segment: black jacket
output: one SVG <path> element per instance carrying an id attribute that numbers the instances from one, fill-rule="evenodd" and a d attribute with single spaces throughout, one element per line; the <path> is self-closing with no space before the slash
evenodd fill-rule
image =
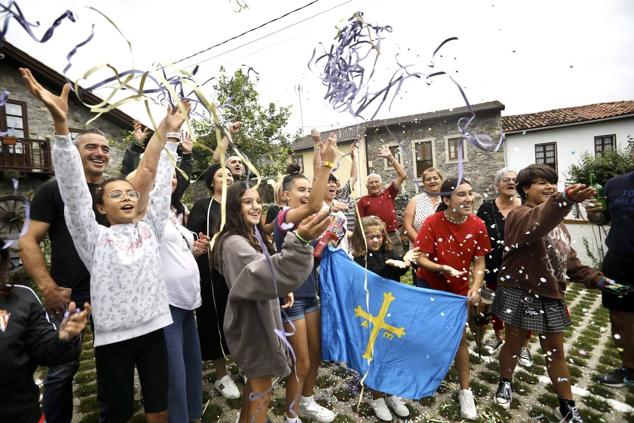
<path id="1" fill-rule="evenodd" d="M 387 259 L 402 260 L 402 258 L 395 254 L 393 250 L 387 251 L 383 246 L 377 251 L 369 251 L 367 256 L 360 256 L 354 257 L 354 261 L 365 268 L 365 262 L 367 257 L 367 269 L 386 279 L 391 279 L 400 283 L 400 277 L 406 273 L 409 268 L 400 268 L 386 264 L 385 263 Z"/>
<path id="2" fill-rule="evenodd" d="M 74 360 L 79 356 L 80 350 L 79 337 L 73 343 L 65 343 L 59 340 L 56 328 L 50 321 L 35 293 L 28 286 L 14 285 L 7 295 L 0 295 L 0 422 L 25 423 L 36 423 L 42 414 L 39 404 L 39 391 L 32 377 L 37 365 L 48 366 L 57 365 Z"/>

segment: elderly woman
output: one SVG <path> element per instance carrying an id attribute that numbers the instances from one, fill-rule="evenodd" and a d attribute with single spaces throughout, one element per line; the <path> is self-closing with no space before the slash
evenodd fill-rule
<path id="1" fill-rule="evenodd" d="M 554 412 L 562 421 L 575 422 L 583 421 L 573 399 L 569 372 L 564 353 L 564 330 L 571 323 L 564 300 L 566 285 L 566 275 L 572 280 L 584 283 L 589 287 L 603 288 L 612 283 L 595 269 L 582 265 L 571 245 L 571 237 L 562 221 L 574 204 L 591 198 L 597 193 L 594 189 L 578 184 L 567 187 L 563 193 L 557 192 L 558 174 L 548 165 L 531 165 L 517 173 L 517 190 L 524 203 L 510 212 L 505 224 L 505 243 L 508 249 L 503 259 L 498 281 L 497 293 L 493 305 L 493 312 L 505 322 L 505 342 L 499 356 L 501 377 L 494 401 L 505 408 L 510 408 L 512 392 L 511 381 L 517 358 L 528 331 L 539 332 L 542 349 L 548 356 L 547 369 L 555 391 L 559 398 L 559 405 Z"/>
<path id="2" fill-rule="evenodd" d="M 423 192 L 413 197 L 408 203 L 403 213 L 403 226 L 410 243 L 414 244 L 418 233 L 425 219 L 435 213 L 437 207 L 441 201 L 438 195 L 443 178 L 439 170 L 433 167 L 429 167 L 423 171 L 423 175 L 422 179 L 423 185 Z"/>
<path id="3" fill-rule="evenodd" d="M 521 205 L 521 199 L 517 196 L 516 185 L 517 171 L 505 167 L 499 170 L 494 177 L 494 182 L 498 195 L 494 200 L 484 202 L 478 210 L 477 214 L 485 223 L 491 241 L 492 251 L 486 255 L 486 266 L 485 283 L 487 288 L 495 292 L 497 285 L 497 280 L 501 266 L 504 249 L 504 234 L 506 218 L 511 210 Z M 491 319 L 495 336 L 484 345 L 485 350 L 490 354 L 494 353 L 504 344 L 503 332 L 504 322 L 494 315 Z M 532 366 L 532 358 L 527 346 L 530 336 L 530 332 L 519 354 L 519 363 L 527 367 Z"/>

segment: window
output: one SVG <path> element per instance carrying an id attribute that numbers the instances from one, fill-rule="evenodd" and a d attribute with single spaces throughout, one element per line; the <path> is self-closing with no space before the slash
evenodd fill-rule
<path id="1" fill-rule="evenodd" d="M 401 159 L 400 153 L 400 149 L 398 144 L 393 144 L 395 145 L 387 145 L 397 162 L 402 164 Z M 384 157 L 383 161 L 383 165 L 384 169 L 392 169 L 394 168 L 392 164 L 386 159 Z"/>
<path id="2" fill-rule="evenodd" d="M 453 136 L 451 137 L 445 137 L 446 159 L 447 162 L 458 162 L 458 148 L 460 144 L 462 147 L 462 153 L 463 161 L 467 161 L 467 151 L 465 147 L 465 142 L 460 143 L 461 137 L 459 136 Z"/>
<path id="3" fill-rule="evenodd" d="M 557 172 L 557 146 L 555 142 L 551 143 L 535 144 L 535 164 L 545 164 L 551 166 Z"/>
<path id="4" fill-rule="evenodd" d="M 614 149 L 616 144 L 615 140 L 616 136 L 614 135 L 610 135 L 594 136 L 594 147 L 595 155 L 599 156 L 605 151 Z"/>
<path id="5" fill-rule="evenodd" d="M 416 173 L 416 178 L 422 178 L 423 172 L 426 169 L 434 166 L 433 157 L 433 141 L 429 140 L 430 141 L 418 141 L 413 143 L 413 150 Z"/>
<path id="6" fill-rule="evenodd" d="M 304 172 L 303 155 L 296 155 L 292 157 L 292 162 L 299 165 L 300 167 L 300 173 L 303 174 Z M 316 151 L 314 154 L 318 154 L 320 153 Z"/>
<path id="7" fill-rule="evenodd" d="M 26 103 L 9 99 L 4 106 L 0 108 L 0 131 L 7 132 L 9 137 L 10 136 L 21 139 L 23 139 L 28 136 L 28 131 L 26 107 Z"/>

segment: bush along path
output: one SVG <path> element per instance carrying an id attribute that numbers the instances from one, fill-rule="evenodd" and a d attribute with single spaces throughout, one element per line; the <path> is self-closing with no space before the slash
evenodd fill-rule
<path id="1" fill-rule="evenodd" d="M 566 298 L 571 314 L 572 324 L 566 331 L 566 355 L 570 370 L 574 395 L 586 423 L 601 423 L 634 422 L 634 388 L 611 388 L 598 384 L 595 380 L 598 374 L 609 372 L 621 364 L 610 330 L 608 311 L 601 306 L 600 291 L 584 289 L 581 284 L 569 284 Z M 558 401 L 547 374 L 546 365 L 548 357 L 541 352 L 538 336 L 534 335 L 529 346 L 535 363 L 530 368 L 516 367 L 513 383 L 514 392 L 511 409 L 507 411 L 494 404 L 493 399 L 499 378 L 499 366 L 496 352 L 493 356 L 477 355 L 475 342 L 471 336 L 471 388 L 474 393 L 479 415 L 478 422 L 496 423 L 500 422 L 558 422 L 553 413 Z M 331 363 L 324 363 L 321 368 L 315 391 L 317 402 L 336 411 L 338 415 L 335 422 L 378 422 L 370 406 L 370 397 L 366 390 L 359 404 L 359 376 L 350 370 Z M 435 395 L 415 401 L 405 401 L 410 413 L 410 418 L 393 421 L 429 422 L 461 422 L 457 393 L 458 387 L 456 372 L 451 369 Z M 88 423 L 97 422 L 98 410 L 96 395 L 96 379 L 91 336 L 87 331 L 81 357 L 80 368 L 74 380 L 75 406 L 74 422 Z M 215 422 L 234 423 L 242 400 L 226 400 L 214 390 L 215 373 L 207 362 L 203 369 L 203 403 L 205 410 L 202 421 L 206 423 Z M 274 390 L 269 415 L 271 422 L 282 422 L 285 405 L 285 381 L 280 381 Z M 138 381 L 135 386 L 136 395 L 134 423 L 144 421 Z M 232 364 L 229 369 L 240 388 L 243 384 L 236 367 Z M 493 334 L 489 329 L 485 338 Z M 305 423 L 310 419 L 301 419 Z"/>

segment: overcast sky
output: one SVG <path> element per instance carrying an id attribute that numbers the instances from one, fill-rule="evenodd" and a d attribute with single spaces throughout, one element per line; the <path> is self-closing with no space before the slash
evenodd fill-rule
<path id="1" fill-rule="evenodd" d="M 319 42 L 329 46 L 336 32 L 355 11 L 363 11 L 367 22 L 393 26 L 383 43 L 376 76 L 371 83 L 371 90 L 381 89 L 396 67 L 395 56 L 399 52 L 399 62 L 416 65 L 410 69 L 429 73 L 428 64 L 435 46 L 448 37 L 457 36 L 459 40 L 445 45 L 434 70 L 447 70 L 464 86 L 471 103 L 498 100 L 506 105 L 505 115 L 601 102 L 634 99 L 634 2 L 630 0 L 549 0 L 513 1 L 447 0 L 431 2 L 416 0 L 320 0 L 314 4 L 277 22 L 180 64 L 190 71 L 195 63 L 200 63 L 199 80 L 205 80 L 215 75 L 221 65 L 231 71 L 245 64 L 259 71 L 260 79 L 257 86 L 263 101 L 292 106 L 293 113 L 288 129 L 293 132 L 302 126 L 297 85 L 302 85 L 303 126 L 306 133 L 311 127 L 328 128 L 353 124 L 359 120 L 345 112 L 335 112 L 323 98 L 325 91 L 317 69 L 309 70 L 307 64 Z M 250 7 L 236 14 L 236 0 L 191 1 L 169 2 L 161 0 L 146 1 L 24 0 L 19 3 L 28 19 L 39 20 L 44 28 L 66 9 L 72 10 L 78 18 L 76 23 L 65 21 L 47 44 L 38 44 L 27 37 L 19 26 L 12 22 L 7 37 L 9 41 L 58 71 L 63 69 L 67 52 L 90 33 L 91 24 L 95 24 L 95 39 L 77 54 L 70 75 L 74 79 L 96 64 L 110 63 L 121 71 L 130 68 L 149 69 L 154 62 L 169 63 L 208 47 L 305 4 L 310 0 L 269 1 L 243 0 Z M 425 112 L 464 105 L 458 91 L 447 79 L 438 78 L 429 86 L 419 79 L 408 80 L 389 111 L 386 104 L 377 117 L 384 118 Z M 111 25 L 87 6 L 96 7 L 111 18 L 133 44 L 132 56 L 124 40 Z M 139 108 L 129 107 L 123 110 L 148 123 Z"/>

